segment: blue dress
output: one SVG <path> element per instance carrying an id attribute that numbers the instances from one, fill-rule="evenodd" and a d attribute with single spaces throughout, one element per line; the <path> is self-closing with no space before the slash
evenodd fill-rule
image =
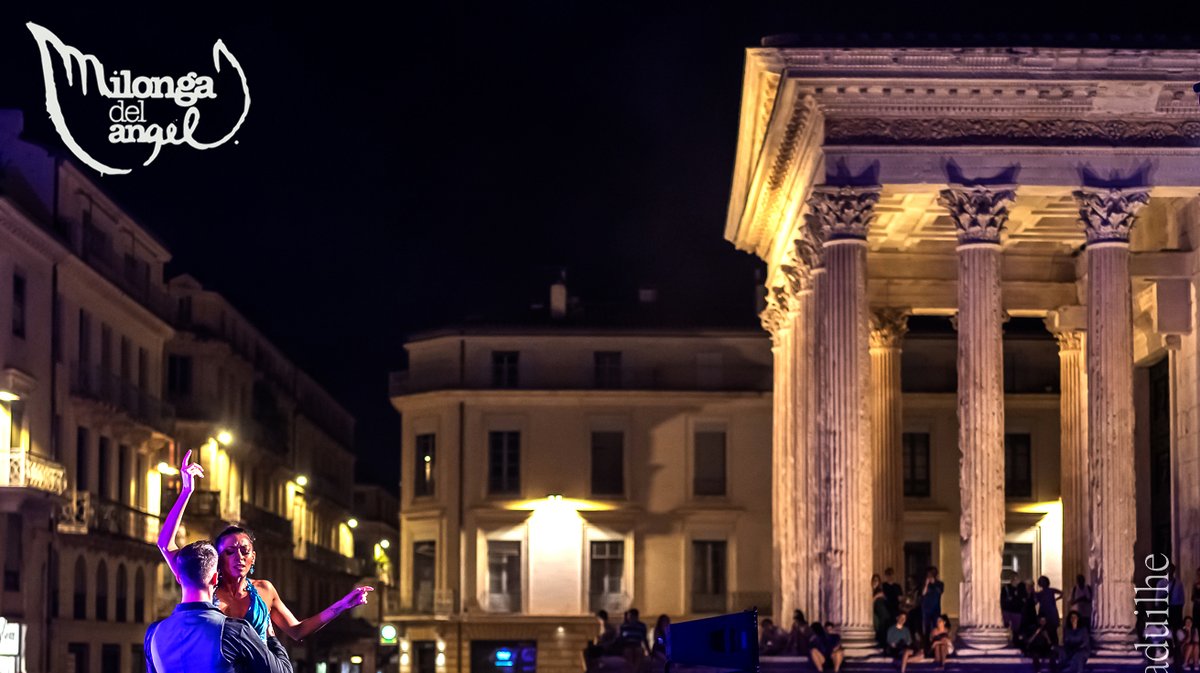
<path id="1" fill-rule="evenodd" d="M 261 639 L 266 643 L 269 620 L 269 610 L 264 600 L 259 594 L 251 581 L 247 579 L 247 588 L 250 598 L 250 604 L 244 618 L 255 630 Z M 219 600 L 214 596 L 213 604 L 219 608 Z"/>

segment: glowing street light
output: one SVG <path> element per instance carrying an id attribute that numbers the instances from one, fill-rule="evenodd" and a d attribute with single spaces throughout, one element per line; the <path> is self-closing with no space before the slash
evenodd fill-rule
<path id="1" fill-rule="evenodd" d="M 21 397 L 16 393 L 9 390 L 0 390 L 0 402 L 11 402 L 18 401 Z"/>
<path id="2" fill-rule="evenodd" d="M 228 430 L 221 430 L 216 437 L 217 441 L 222 445 L 230 445 L 233 441 L 233 437 L 232 433 Z"/>
<path id="3" fill-rule="evenodd" d="M 161 474 L 171 476 L 180 474 L 178 469 L 163 461 L 162 461 L 157 465 L 157 469 Z"/>
<path id="4" fill-rule="evenodd" d="M 295 480 L 297 484 L 302 487 L 307 486 L 308 482 L 308 478 L 304 475 L 299 475 Z"/>
<path id="5" fill-rule="evenodd" d="M 357 528 L 359 524 L 358 520 L 355 518 L 351 518 L 347 521 L 347 525 L 352 529 Z"/>
<path id="6" fill-rule="evenodd" d="M 386 539 L 384 539 L 379 542 L 379 546 L 383 549 L 387 550 L 390 546 L 390 542 Z"/>

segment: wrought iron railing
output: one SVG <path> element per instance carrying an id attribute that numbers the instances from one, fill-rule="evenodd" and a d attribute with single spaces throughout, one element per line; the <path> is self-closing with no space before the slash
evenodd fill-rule
<path id="1" fill-rule="evenodd" d="M 330 569 L 352 575 L 358 575 L 362 565 L 358 563 L 359 559 L 347 557 L 335 551 L 313 543 L 309 541 L 306 546 L 306 560 Z"/>
<path id="2" fill-rule="evenodd" d="M 115 408 L 126 413 L 132 418 L 145 424 L 161 432 L 171 433 L 174 423 L 174 411 L 173 407 L 149 395 L 134 385 L 100 367 L 72 362 L 71 369 L 71 393 L 90 398 Z"/>
<path id="3" fill-rule="evenodd" d="M 61 495 L 67 491 L 66 471 L 63 466 L 46 458 L 31 453 L 25 450 L 8 451 L 7 483 L 0 485 L 21 488 L 30 488 L 47 492 L 56 495 Z"/>
<path id="4" fill-rule="evenodd" d="M 79 492 L 74 495 L 64 509 L 59 519 L 59 532 L 84 533 L 92 534 L 100 533 L 151 544 L 156 541 L 162 526 L 162 517 L 137 509 L 126 504 L 104 499 L 87 492 Z"/>
<path id="5" fill-rule="evenodd" d="M 292 523 L 286 518 L 245 501 L 241 502 L 241 518 L 246 527 L 253 531 L 259 540 L 269 539 L 276 544 L 285 544 L 290 548 L 292 541 Z"/>
<path id="6" fill-rule="evenodd" d="M 441 389 L 485 390 L 496 389 L 539 390 L 654 390 L 677 391 L 770 391 L 772 383 L 772 369 L 769 365 L 745 364 L 706 368 L 695 365 L 684 365 L 649 367 L 624 367 L 598 372 L 591 368 L 545 368 L 534 371 L 522 371 L 514 386 L 494 386 L 490 371 L 470 373 L 463 380 L 456 369 L 406 370 L 391 372 L 389 376 L 389 393 L 394 396 L 412 394 Z"/>

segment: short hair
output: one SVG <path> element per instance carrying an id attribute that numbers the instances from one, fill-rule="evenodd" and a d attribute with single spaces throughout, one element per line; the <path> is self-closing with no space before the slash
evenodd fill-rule
<path id="1" fill-rule="evenodd" d="M 207 585 L 217 566 L 217 553 L 215 547 L 207 541 L 199 541 L 184 546 L 175 556 L 177 576 L 181 584 L 191 588 L 201 588 Z"/>
<path id="2" fill-rule="evenodd" d="M 597 617 L 605 621 L 609 620 L 609 616 L 606 610 L 600 609 L 595 613 Z"/>
<path id="3" fill-rule="evenodd" d="M 221 541 L 225 538 L 239 534 L 244 534 L 250 539 L 252 547 L 256 541 L 254 534 L 247 529 L 236 525 L 230 525 L 217 534 L 212 543 L 213 547 L 219 549 Z"/>
<path id="4" fill-rule="evenodd" d="M 634 608 L 630 608 L 628 612 L 629 615 L 635 619 L 639 618 L 639 613 L 638 609 Z"/>
<path id="5" fill-rule="evenodd" d="M 763 628 L 773 626 L 773 621 L 769 618 L 765 618 L 760 622 L 760 626 L 765 627 Z"/>

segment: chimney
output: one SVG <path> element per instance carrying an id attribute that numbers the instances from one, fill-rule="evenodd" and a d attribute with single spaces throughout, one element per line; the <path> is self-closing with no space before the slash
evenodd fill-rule
<path id="1" fill-rule="evenodd" d="M 565 282 L 565 278 L 560 277 L 550 288 L 550 316 L 554 319 L 561 319 L 565 317 L 567 313 L 567 305 L 568 301 L 567 288 Z"/>

